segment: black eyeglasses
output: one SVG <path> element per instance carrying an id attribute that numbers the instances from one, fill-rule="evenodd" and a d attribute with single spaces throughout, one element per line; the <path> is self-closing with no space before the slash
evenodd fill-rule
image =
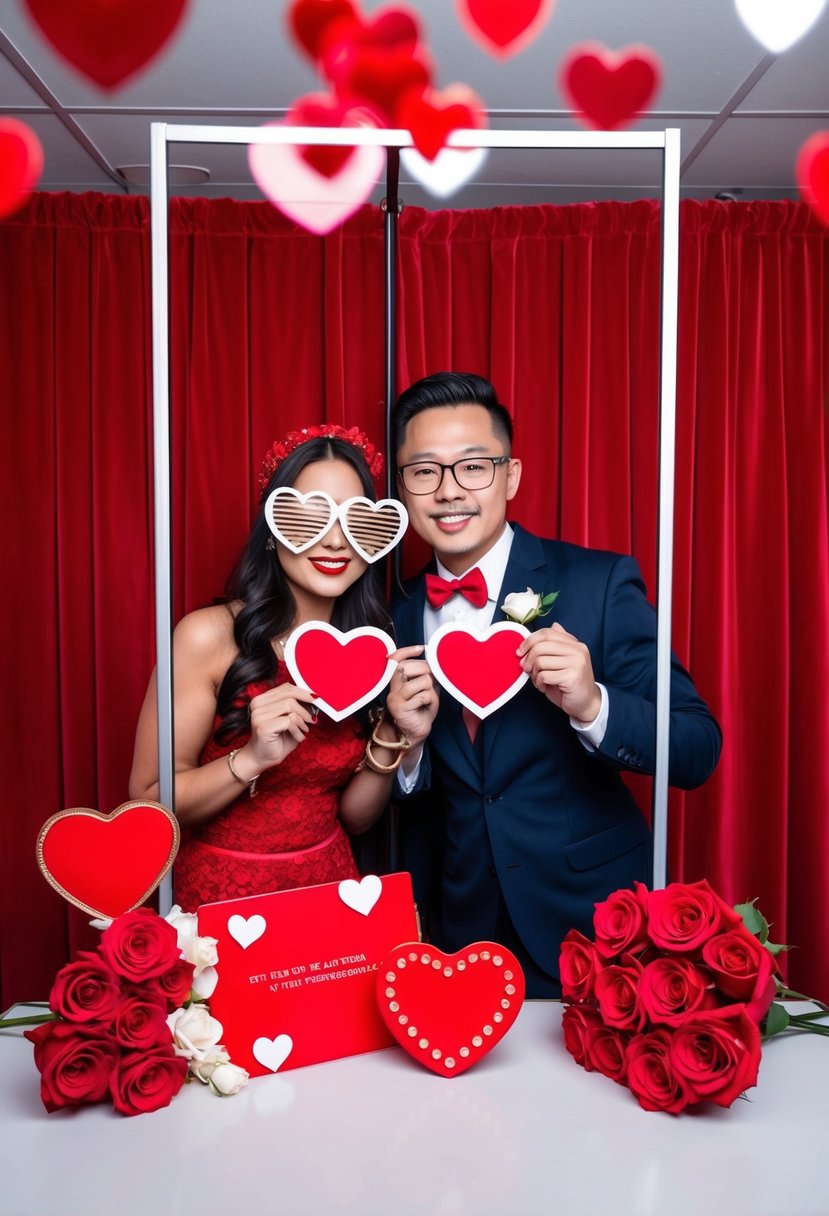
<path id="1" fill-rule="evenodd" d="M 462 488 L 470 490 L 480 490 L 490 487 L 494 480 L 496 466 L 503 465 L 511 459 L 508 455 L 497 457 L 467 457 L 449 464 L 441 464 L 437 462 L 418 462 L 398 467 L 398 473 L 405 489 L 415 495 L 424 495 L 436 492 L 441 485 L 446 471 L 450 470 L 457 484 Z"/>

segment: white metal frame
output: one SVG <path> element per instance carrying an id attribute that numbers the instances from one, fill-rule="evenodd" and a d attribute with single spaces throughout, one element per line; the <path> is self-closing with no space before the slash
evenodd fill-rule
<path id="1" fill-rule="evenodd" d="M 407 148 L 412 142 L 409 131 L 366 128 L 310 128 L 283 126 L 228 127 L 152 123 L 151 128 L 151 201 L 154 499 L 158 731 L 160 802 L 174 808 L 172 630 L 171 477 L 170 455 L 167 147 L 171 143 L 331 145 Z M 667 822 L 673 545 L 679 238 L 680 130 L 672 128 L 649 132 L 456 131 L 449 138 L 448 144 L 459 148 L 645 150 L 662 151 L 662 237 L 660 347 L 657 675 L 656 716 L 656 758 L 653 795 L 654 888 L 665 887 L 667 876 Z M 170 906 L 172 886 L 169 875 L 161 886 L 162 911 Z"/>

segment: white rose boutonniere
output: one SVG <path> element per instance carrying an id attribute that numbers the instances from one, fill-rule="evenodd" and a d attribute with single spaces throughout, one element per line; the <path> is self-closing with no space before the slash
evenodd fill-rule
<path id="1" fill-rule="evenodd" d="M 507 595 L 500 609 L 507 618 L 518 624 L 526 626 L 535 620 L 548 615 L 559 595 L 559 592 L 552 592 L 543 597 L 528 587 L 525 592 L 514 592 Z"/>

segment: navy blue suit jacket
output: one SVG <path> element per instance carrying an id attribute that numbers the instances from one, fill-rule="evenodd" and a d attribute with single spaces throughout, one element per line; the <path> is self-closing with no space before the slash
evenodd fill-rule
<path id="1" fill-rule="evenodd" d="M 637 880 L 649 883 L 652 875 L 652 835 L 620 774 L 621 769 L 652 774 L 655 764 L 656 619 L 634 558 L 539 538 L 513 523 L 514 539 L 498 605 L 510 591 L 560 592 L 552 614 L 533 623 L 532 630 L 558 622 L 588 646 L 596 679 L 609 689 L 609 719 L 599 751 L 588 753 L 565 715 L 528 682 L 514 698 L 484 721 L 473 747 L 456 701 L 443 692 L 417 791 L 400 806 L 401 864 L 412 872 L 416 894 L 431 940 L 451 952 L 473 941 L 495 937 L 501 896 L 520 940 L 543 971 L 557 978 L 559 943 L 571 926 L 590 934 L 594 903 Z M 671 784 L 691 789 L 705 780 L 717 764 L 721 742 L 719 727 L 676 658 L 672 659 L 669 775 Z M 423 642 L 424 571 L 393 609 L 399 646 Z M 505 619 L 497 606 L 493 621 Z"/>

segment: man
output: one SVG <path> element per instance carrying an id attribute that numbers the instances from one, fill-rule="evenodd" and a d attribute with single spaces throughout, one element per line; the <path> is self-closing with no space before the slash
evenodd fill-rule
<path id="1" fill-rule="evenodd" d="M 652 838 L 646 823 L 620 776 L 622 770 L 652 774 L 655 763 L 655 615 L 633 558 L 540 538 L 506 521 L 506 509 L 521 484 L 521 461 L 511 455 L 512 422 L 488 381 L 476 376 L 442 372 L 414 383 L 398 400 L 392 422 L 400 491 L 414 529 L 434 547 L 435 562 L 407 588 L 393 612 L 399 645 L 422 643 L 447 621 L 482 628 L 505 617 L 500 607 L 508 594 L 530 588 L 541 596 L 559 592 L 550 616 L 534 621 L 518 653 L 529 679 L 514 698 L 481 722 L 443 691 L 425 753 L 407 755 L 400 780 L 403 794 L 430 790 L 425 797 L 404 798 L 401 815 L 401 861 L 412 872 L 428 935 L 437 946 L 452 952 L 475 940 L 492 938 L 514 950 L 526 972 L 528 997 L 559 996 L 558 959 L 560 940 L 571 926 L 590 933 L 594 904 L 614 890 L 652 877 Z M 683 788 L 696 787 L 714 771 L 722 744 L 719 728 L 682 666 L 672 659 L 669 781 Z M 435 712 L 425 691 L 429 678 L 423 660 L 408 660 L 395 675 L 416 695 L 422 687 L 423 714 Z"/>

